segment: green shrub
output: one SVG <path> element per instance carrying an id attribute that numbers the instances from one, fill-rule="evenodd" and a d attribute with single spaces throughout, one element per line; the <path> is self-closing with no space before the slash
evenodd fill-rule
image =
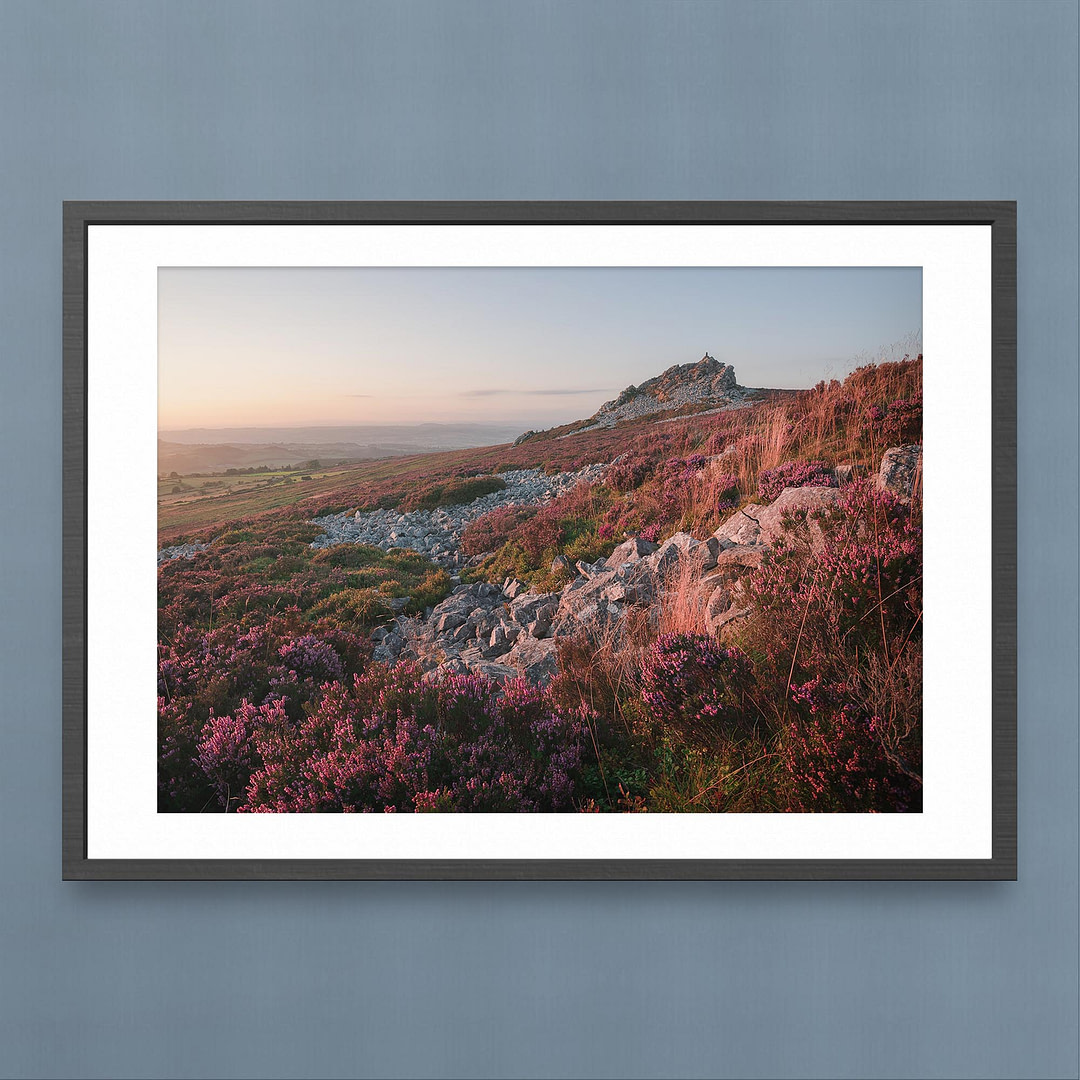
<path id="1" fill-rule="evenodd" d="M 370 626 L 389 621 L 393 618 L 393 613 L 386 602 L 386 598 L 373 589 L 360 589 L 346 588 L 318 602 L 308 610 L 307 615 L 310 619 L 327 618 L 341 625 Z"/>
<path id="2" fill-rule="evenodd" d="M 229 546 L 241 543 L 250 542 L 255 539 L 255 534 L 250 530 L 241 530 L 237 529 L 228 531 L 215 539 L 214 545 L 219 546 Z"/>
<path id="3" fill-rule="evenodd" d="M 419 581 L 409 589 L 410 603 L 405 610 L 410 614 L 416 614 L 422 612 L 427 606 L 434 606 L 447 597 L 452 589 L 452 585 L 449 573 L 441 569 L 431 569 L 424 574 Z"/>
<path id="4" fill-rule="evenodd" d="M 342 568 L 364 568 L 378 565 L 384 562 L 387 553 L 381 549 L 372 545 L 356 544 L 338 544 L 320 549 L 312 558 L 312 562 Z"/>
<path id="5" fill-rule="evenodd" d="M 591 563 L 611 553 L 617 545 L 617 541 L 613 539 L 605 540 L 600 538 L 592 528 L 582 532 L 564 546 L 563 554 L 573 563 L 580 560 Z"/>
<path id="6" fill-rule="evenodd" d="M 465 479 L 454 477 L 444 482 L 430 483 L 406 495 L 398 504 L 398 508 L 405 513 L 415 510 L 431 510 L 470 502 L 484 495 L 505 489 L 507 483 L 499 477 L 489 476 Z"/>

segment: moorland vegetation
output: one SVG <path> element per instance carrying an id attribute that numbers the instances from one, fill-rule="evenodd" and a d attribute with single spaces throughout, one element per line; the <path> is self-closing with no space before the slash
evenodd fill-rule
<path id="1" fill-rule="evenodd" d="M 182 812 L 375 812 L 480 811 L 697 812 L 911 811 L 921 809 L 922 550 L 920 477 L 900 491 L 881 482 L 877 471 L 887 448 L 921 444 L 921 356 L 868 366 L 805 391 L 761 391 L 718 413 L 705 402 L 581 432 L 579 424 L 533 434 L 513 445 L 417 456 L 328 470 L 313 483 L 162 510 L 161 546 L 190 544 L 198 555 L 164 562 L 159 569 L 159 809 Z M 679 551 L 712 551 L 711 564 L 654 556 L 653 592 L 606 602 L 610 617 L 522 629 L 522 640 L 543 639 L 558 661 L 539 679 L 492 676 L 493 667 L 410 652 L 406 625 L 426 626 L 457 591 L 521 607 L 520 594 L 561 604 L 630 539 L 646 549 L 684 535 Z M 440 565 L 418 551 L 350 542 L 315 548 L 319 516 L 395 508 L 403 512 L 461 505 L 504 486 L 501 476 L 514 469 L 572 470 L 605 463 L 603 477 L 535 505 L 503 506 L 469 522 L 461 537 L 459 565 Z M 722 530 L 739 513 L 754 523 L 782 497 L 793 506 L 765 544 L 734 543 Z M 718 625 L 711 608 L 720 589 L 738 616 Z M 404 643 L 393 656 L 378 647 L 391 635 Z M 831 494 L 801 504 L 791 491 Z M 716 578 L 729 547 L 728 576 Z M 465 617 L 445 632 L 462 636 Z"/>

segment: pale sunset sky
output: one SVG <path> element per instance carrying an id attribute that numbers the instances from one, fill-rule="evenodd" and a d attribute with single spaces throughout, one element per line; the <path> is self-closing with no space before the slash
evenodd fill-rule
<path id="1" fill-rule="evenodd" d="M 892 353 L 922 329 L 921 268 L 192 268 L 159 269 L 159 428 L 490 421 L 542 428 L 588 416 L 627 385 L 640 383 L 672 365 L 698 361 L 705 352 L 734 365 L 739 383 L 750 387 L 802 388 Z"/>

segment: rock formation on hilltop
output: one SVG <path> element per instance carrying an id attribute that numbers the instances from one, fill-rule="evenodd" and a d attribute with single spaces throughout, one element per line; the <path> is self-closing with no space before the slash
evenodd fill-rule
<path id="1" fill-rule="evenodd" d="M 636 386 L 629 386 L 615 399 L 604 404 L 578 431 L 583 431 L 612 426 L 623 420 L 681 408 L 690 405 L 709 405 L 722 408 L 739 404 L 746 398 L 747 390 L 737 384 L 733 366 L 721 363 L 707 353 L 699 362 L 672 366 L 661 374 Z"/>

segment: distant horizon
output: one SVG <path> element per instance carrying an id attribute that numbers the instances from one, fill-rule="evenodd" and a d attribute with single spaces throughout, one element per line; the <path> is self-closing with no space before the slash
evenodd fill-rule
<path id="1" fill-rule="evenodd" d="M 286 268 L 164 267 L 159 269 L 159 434 L 205 431 L 473 424 L 542 429 L 584 419 L 627 387 L 709 354 L 734 367 L 739 384 L 755 388 L 804 389 L 824 378 L 841 378 L 861 364 L 890 357 L 922 333 L 921 267 L 771 268 L 688 267 Z"/>
<path id="2" fill-rule="evenodd" d="M 503 428 L 514 427 L 513 421 L 507 422 L 496 420 L 419 420 L 415 423 L 402 422 L 359 421 L 352 423 L 343 423 L 336 421 L 298 420 L 284 423 L 223 423 L 217 424 L 195 423 L 186 428 L 158 428 L 158 435 L 179 435 L 194 431 L 302 431 L 308 428 L 344 429 L 351 428 L 393 429 L 398 428 Z"/>

